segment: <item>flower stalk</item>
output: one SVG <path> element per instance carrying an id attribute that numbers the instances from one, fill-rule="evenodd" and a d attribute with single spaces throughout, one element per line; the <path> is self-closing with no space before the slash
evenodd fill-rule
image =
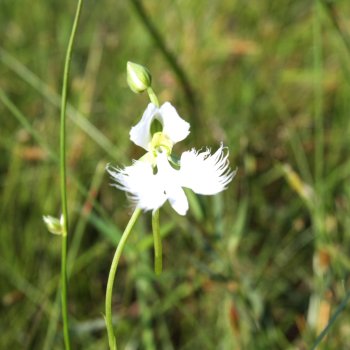
<path id="1" fill-rule="evenodd" d="M 109 346 L 110 350 L 117 350 L 117 343 L 115 334 L 113 329 L 112 314 L 112 303 L 113 287 L 119 261 L 124 248 L 131 231 L 135 224 L 142 211 L 140 208 L 136 208 L 127 225 L 117 246 L 111 265 L 108 278 L 106 291 L 105 310 L 105 318 L 108 336 Z"/>
<path id="2" fill-rule="evenodd" d="M 151 103 L 152 103 L 157 107 L 159 108 L 159 102 L 157 97 L 152 88 L 153 87 L 149 87 L 147 90 L 147 92 L 149 96 Z"/>
<path id="3" fill-rule="evenodd" d="M 154 267 L 156 275 L 157 275 L 161 274 L 162 270 L 162 244 L 160 232 L 159 219 L 159 209 L 153 213 L 152 218 L 152 227 L 154 242 Z"/>

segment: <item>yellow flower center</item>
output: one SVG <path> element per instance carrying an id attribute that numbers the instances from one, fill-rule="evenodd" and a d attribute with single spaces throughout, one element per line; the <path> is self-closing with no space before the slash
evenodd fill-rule
<path id="1" fill-rule="evenodd" d="M 173 143 L 163 132 L 156 132 L 155 134 L 154 132 L 152 139 L 150 143 L 150 151 L 155 155 L 153 156 L 157 156 L 157 153 L 160 153 L 165 152 L 169 157 L 172 151 Z"/>

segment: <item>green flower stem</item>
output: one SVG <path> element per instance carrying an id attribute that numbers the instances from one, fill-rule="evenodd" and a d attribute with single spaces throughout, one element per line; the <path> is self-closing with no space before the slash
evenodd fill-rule
<path id="1" fill-rule="evenodd" d="M 105 308 L 106 318 L 106 325 L 108 334 L 109 346 L 110 350 L 117 350 L 117 344 L 115 335 L 113 330 L 112 315 L 112 295 L 114 282 L 117 269 L 120 257 L 133 227 L 136 222 L 142 211 L 140 208 L 136 208 L 129 221 L 124 231 L 116 249 L 111 265 L 108 278 L 106 292 Z"/>
<path id="2" fill-rule="evenodd" d="M 157 210 L 153 213 L 152 218 L 152 226 L 154 241 L 154 264 L 155 272 L 158 276 L 162 271 L 162 245 L 160 233 L 159 222 L 159 210 Z M 152 88 L 153 87 L 149 87 L 147 90 L 150 100 L 153 104 L 159 108 L 159 102 L 157 97 Z"/>
<path id="3" fill-rule="evenodd" d="M 66 164 L 66 118 L 67 96 L 67 90 L 70 65 L 74 40 L 78 24 L 82 6 L 82 0 L 78 0 L 76 11 L 71 33 L 68 44 L 65 60 L 61 100 L 60 132 L 60 182 L 62 206 L 63 224 L 61 256 L 61 302 L 63 325 L 63 332 L 65 347 L 66 350 L 70 350 L 70 343 L 69 330 L 67 306 L 67 252 L 68 216 L 67 193 Z"/>
<path id="4" fill-rule="evenodd" d="M 159 219 L 159 210 L 160 209 L 156 210 L 152 216 L 152 226 L 154 241 L 154 264 L 155 272 L 157 275 L 161 274 L 162 270 L 162 245 L 160 232 Z"/>
<path id="5" fill-rule="evenodd" d="M 62 236 L 61 259 L 61 306 L 62 310 L 63 328 L 63 332 L 65 347 L 66 350 L 71 350 L 70 344 L 69 327 L 68 319 L 67 296 L 67 245 L 68 247 L 67 240 L 67 234 L 63 235 Z"/>
<path id="6" fill-rule="evenodd" d="M 153 87 L 149 87 L 148 89 L 147 87 L 147 92 L 149 96 L 150 100 L 155 106 L 159 107 L 159 102 L 157 97 L 152 88 Z"/>

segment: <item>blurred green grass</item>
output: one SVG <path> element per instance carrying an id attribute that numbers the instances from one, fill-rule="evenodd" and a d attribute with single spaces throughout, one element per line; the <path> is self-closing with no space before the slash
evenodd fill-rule
<path id="1" fill-rule="evenodd" d="M 114 248 L 130 214 L 125 194 L 109 186 L 110 180 L 103 170 L 105 163 L 128 164 L 142 153 L 129 141 L 128 132 L 141 115 L 148 101 L 146 96 L 133 94 L 125 84 L 125 66 L 128 59 L 143 64 L 151 70 L 155 89 L 161 101 L 171 101 L 184 119 L 191 123 L 191 136 L 176 147 L 178 152 L 191 147 L 216 146 L 222 141 L 230 148 L 230 160 L 239 173 L 226 192 L 214 198 L 192 197 L 190 215 L 181 218 L 167 206 L 160 210 L 164 249 L 164 273 L 158 277 L 153 274 L 152 239 L 149 213 L 143 216 L 128 243 L 115 288 L 114 308 L 120 342 L 128 349 L 309 349 L 349 292 L 350 126 L 350 57 L 349 4 L 345 1 L 218 1 L 143 1 L 147 19 L 160 35 L 156 40 L 140 15 L 138 1 L 89 1 L 85 2 L 73 56 L 68 115 L 69 206 L 71 219 L 69 308 L 74 349 L 106 349 L 107 340 L 103 317 L 105 285 Z M 58 215 L 60 210 L 59 175 L 57 159 L 59 116 L 58 104 L 64 57 L 75 5 L 68 1 L 0 1 L 0 148 L 1 205 L 0 248 L 0 349 L 63 349 L 63 343 L 56 299 L 59 272 L 60 240 L 47 233 L 41 218 L 43 214 Z M 350 318 L 346 306 L 332 325 L 319 349 L 347 349 L 350 339 Z"/>

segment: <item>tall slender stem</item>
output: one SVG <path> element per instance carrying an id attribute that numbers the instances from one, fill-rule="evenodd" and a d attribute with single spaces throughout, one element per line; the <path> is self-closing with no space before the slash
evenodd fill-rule
<path id="1" fill-rule="evenodd" d="M 129 221 L 124 231 L 116 249 L 111 265 L 108 278 L 106 292 L 105 309 L 106 325 L 108 334 L 109 346 L 110 350 L 117 350 L 117 344 L 115 335 L 113 330 L 112 315 L 112 295 L 114 282 L 117 269 L 119 261 L 127 240 L 130 234 L 133 227 L 136 222 L 142 211 L 140 208 L 136 208 Z"/>
<path id="2" fill-rule="evenodd" d="M 158 276 L 162 271 L 162 244 L 160 232 L 159 221 L 159 209 L 153 213 L 152 218 L 152 226 L 154 241 L 154 264 L 155 272 Z"/>
<path id="3" fill-rule="evenodd" d="M 70 350 L 70 342 L 68 318 L 67 303 L 67 252 L 68 246 L 67 242 L 68 226 L 68 216 L 67 193 L 66 164 L 66 117 L 67 95 L 67 90 L 70 65 L 74 40 L 82 7 L 83 0 L 78 0 L 76 11 L 71 33 L 68 44 L 66 53 L 63 77 L 63 81 L 61 99 L 60 133 L 60 182 L 62 206 L 63 224 L 61 255 L 61 301 L 63 325 L 63 332 L 65 347 L 66 350 Z"/>
<path id="4" fill-rule="evenodd" d="M 61 306 L 62 310 L 63 328 L 63 333 L 65 346 L 66 350 L 70 350 L 70 344 L 69 327 L 67 305 L 67 235 L 63 236 L 62 237 L 61 260 Z"/>

